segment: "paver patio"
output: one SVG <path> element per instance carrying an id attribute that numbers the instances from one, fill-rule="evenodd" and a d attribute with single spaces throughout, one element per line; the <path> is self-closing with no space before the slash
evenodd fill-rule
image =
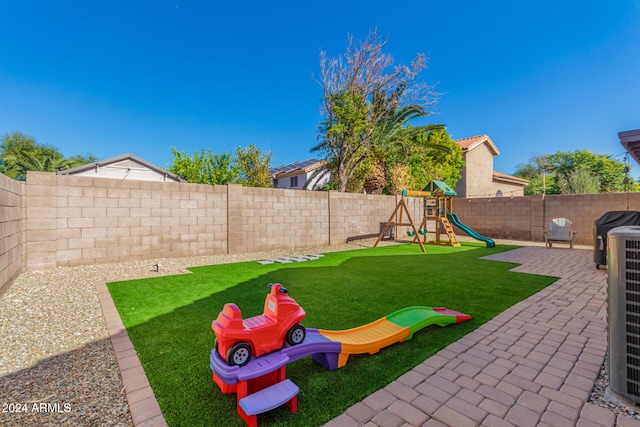
<path id="1" fill-rule="evenodd" d="M 530 246 L 490 256 L 484 259 L 519 263 L 512 271 L 556 276 L 561 278 L 540 292 L 513 306 L 473 332 L 445 348 L 387 386 L 358 403 L 326 425 L 331 427 L 346 426 L 398 426 L 407 425 L 464 427 L 469 426 L 519 426 L 640 427 L 640 422 L 587 402 L 607 351 L 606 318 L 606 270 L 596 270 L 591 249 L 561 249 Z"/>

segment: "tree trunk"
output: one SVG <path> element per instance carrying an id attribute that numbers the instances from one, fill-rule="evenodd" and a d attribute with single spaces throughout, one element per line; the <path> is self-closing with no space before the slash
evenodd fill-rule
<path id="1" fill-rule="evenodd" d="M 364 185 L 365 190 L 367 194 L 374 194 L 381 195 L 386 185 L 386 170 L 382 159 L 376 159 L 374 163 L 373 169 L 369 177 L 365 180 Z"/>

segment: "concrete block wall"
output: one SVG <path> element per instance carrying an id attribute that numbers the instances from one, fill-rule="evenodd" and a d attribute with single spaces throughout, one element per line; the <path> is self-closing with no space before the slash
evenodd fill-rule
<path id="1" fill-rule="evenodd" d="M 328 201 L 329 205 L 330 226 L 329 233 L 329 244 L 336 244 L 344 243 L 347 239 L 376 235 L 380 232 L 380 224 L 386 222 L 393 211 L 399 198 L 395 196 L 389 196 L 343 193 L 331 191 L 327 193 L 329 197 Z"/>
<path id="2" fill-rule="evenodd" d="M 535 197 L 492 198 L 453 199 L 453 212 L 457 214 L 461 221 L 480 234 L 488 237 L 523 240 L 532 240 L 532 225 L 539 214 L 536 209 Z"/>
<path id="3" fill-rule="evenodd" d="M 594 245 L 593 228 L 594 222 L 607 211 L 640 210 L 640 193 L 611 193 L 609 194 L 575 195 L 552 195 L 540 196 L 464 199 L 455 199 L 453 209 L 464 223 L 479 233 L 488 237 L 534 241 L 543 241 L 543 230 L 549 229 L 549 222 L 554 218 L 563 217 L 572 220 L 572 230 L 577 231 L 576 244 Z"/>
<path id="4" fill-rule="evenodd" d="M 57 175 L 48 173 L 29 172 L 25 184 L 0 176 L 0 285 L 5 288 L 21 271 L 80 265 L 160 258 L 241 253 L 339 244 L 358 237 L 376 236 L 395 208 L 400 197 L 278 189 L 246 188 L 238 185 L 216 186 L 177 183 L 121 180 Z M 454 199 L 453 210 L 466 225 L 489 237 L 541 241 L 551 218 L 564 217 L 572 220 L 579 244 L 593 245 L 593 222 L 605 212 L 615 210 L 640 210 L 640 193 L 617 193 L 613 194 Z M 417 227 L 422 217 L 422 199 L 408 198 L 407 203 Z"/>
<path id="5" fill-rule="evenodd" d="M 329 193 L 284 189 L 259 188 L 243 187 L 239 185 L 228 185 L 229 212 L 228 213 L 229 253 L 234 254 L 289 248 L 299 248 L 329 245 L 329 224 L 328 199 Z"/>
<path id="6" fill-rule="evenodd" d="M 569 218 L 572 222 L 572 229 L 578 232 L 576 239 L 578 243 L 583 244 L 594 245 L 593 231 L 594 221 L 608 211 L 622 211 L 629 210 L 640 211 L 640 193 L 611 193 L 609 194 L 579 195 L 573 196 L 547 196 L 545 199 L 545 220 L 544 229 L 548 229 L 550 220 L 557 217 L 564 217 Z M 563 212 L 569 212 L 570 214 L 560 214 Z"/>
<path id="7" fill-rule="evenodd" d="M 44 173 L 28 172 L 26 188 L 26 270 L 33 270 L 69 266 L 159 258 L 223 254 L 227 253 L 227 188 L 222 187 L 164 182 L 138 181 L 66 176 Z"/>
<path id="8" fill-rule="evenodd" d="M 23 270 L 23 229 L 24 225 L 23 216 L 23 204 L 24 184 L 13 180 L 1 174 L 0 175 L 0 296 L 10 286 Z"/>

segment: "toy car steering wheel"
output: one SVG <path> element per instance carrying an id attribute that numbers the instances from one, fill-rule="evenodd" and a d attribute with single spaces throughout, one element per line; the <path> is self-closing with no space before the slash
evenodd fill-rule
<path id="1" fill-rule="evenodd" d="M 280 287 L 279 292 L 281 292 L 287 294 L 288 292 L 288 290 L 286 288 L 282 287 Z M 274 285 L 271 283 L 269 283 L 268 286 L 270 288 Z"/>

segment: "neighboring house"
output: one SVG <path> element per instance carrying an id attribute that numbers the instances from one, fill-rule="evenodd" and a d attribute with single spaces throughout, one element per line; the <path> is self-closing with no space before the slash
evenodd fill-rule
<path id="1" fill-rule="evenodd" d="M 528 180 L 498 172 L 493 170 L 493 157 L 499 155 L 499 151 L 491 139 L 486 134 L 455 140 L 462 149 L 465 165 L 461 171 L 462 176 L 456 185 L 455 189 L 458 198 L 486 197 L 507 197 L 524 195 L 524 185 L 530 184 Z"/>
<path id="2" fill-rule="evenodd" d="M 129 180 L 181 182 L 186 182 L 185 180 L 174 174 L 148 162 L 132 154 L 124 154 L 119 156 L 69 169 L 57 172 L 59 175 L 80 176 Z"/>
<path id="3" fill-rule="evenodd" d="M 316 171 L 324 165 L 327 161 L 316 159 L 308 159 L 304 161 L 291 163 L 275 167 L 270 170 L 272 178 L 272 185 L 274 188 L 295 189 L 304 189 L 306 184 L 306 190 L 321 190 L 329 181 L 330 177 L 329 173 L 318 175 Z"/>
<path id="4" fill-rule="evenodd" d="M 493 157 L 500 153 L 491 139 L 486 134 L 457 140 L 456 141 L 462 149 L 465 165 L 461 171 L 462 176 L 454 188 L 459 198 L 488 197 L 500 197 L 523 196 L 525 186 L 529 184 L 528 180 L 502 173 L 493 170 Z M 276 167 L 271 169 L 273 187 L 277 188 L 298 189 L 303 189 L 307 180 L 312 179 L 306 188 L 310 190 L 322 189 L 328 182 L 331 174 L 323 174 L 320 182 L 318 182 L 313 172 L 324 165 L 325 161 L 314 159 L 309 159 L 301 162 L 296 162 Z"/>

